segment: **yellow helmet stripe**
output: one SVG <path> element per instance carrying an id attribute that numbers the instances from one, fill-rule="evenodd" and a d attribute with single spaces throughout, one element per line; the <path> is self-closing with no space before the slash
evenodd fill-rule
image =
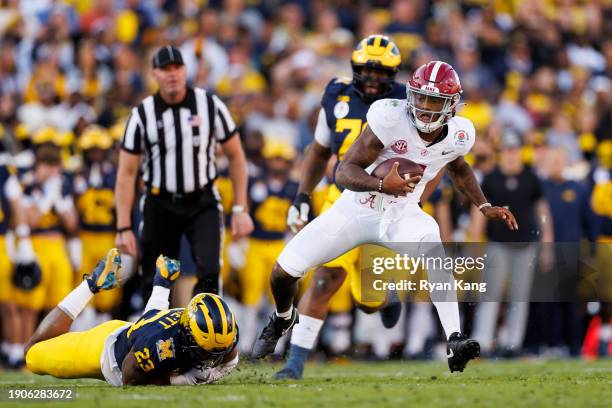
<path id="1" fill-rule="evenodd" d="M 211 296 L 214 300 L 219 310 L 222 322 L 222 334 L 226 335 L 230 331 L 228 327 L 228 321 L 226 313 L 221 301 L 220 300 L 217 296 Z"/>
<path id="2" fill-rule="evenodd" d="M 203 315 L 204 316 L 207 328 L 208 335 L 213 337 L 214 339 L 214 323 L 212 318 L 209 312 L 208 307 L 204 301 L 201 301 L 203 302 L 199 305 Z"/>

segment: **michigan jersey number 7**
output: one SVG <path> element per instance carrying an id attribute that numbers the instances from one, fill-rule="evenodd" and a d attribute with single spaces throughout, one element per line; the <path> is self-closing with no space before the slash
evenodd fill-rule
<path id="1" fill-rule="evenodd" d="M 363 121 L 360 119 L 343 119 L 345 118 L 336 120 L 336 132 L 342 132 L 348 130 L 348 132 L 342 143 L 338 152 L 338 160 L 342 160 L 343 157 L 346 152 L 363 131 L 367 125 L 367 122 Z"/>

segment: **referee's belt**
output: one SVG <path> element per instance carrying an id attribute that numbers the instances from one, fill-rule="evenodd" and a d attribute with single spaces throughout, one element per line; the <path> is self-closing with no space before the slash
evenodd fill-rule
<path id="1" fill-rule="evenodd" d="M 192 192 L 184 193 L 179 193 L 164 191 L 156 187 L 152 188 L 148 190 L 148 195 L 161 198 L 166 199 L 173 202 L 185 202 L 189 201 L 196 200 L 203 195 L 212 195 L 212 184 L 208 184 L 200 189 Z"/>

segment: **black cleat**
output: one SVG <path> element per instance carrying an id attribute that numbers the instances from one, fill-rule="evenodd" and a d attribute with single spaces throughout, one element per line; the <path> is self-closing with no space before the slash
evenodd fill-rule
<path id="1" fill-rule="evenodd" d="M 393 290 L 390 297 L 387 305 L 383 308 L 380 311 L 381 320 L 384 327 L 388 329 L 393 328 L 397 323 L 401 315 L 402 305 L 398 296 L 397 291 Z"/>
<path id="2" fill-rule="evenodd" d="M 279 380 L 300 380 L 302 377 L 302 373 L 297 371 L 290 367 L 285 367 L 279 371 L 275 374 L 274 379 Z"/>
<path id="3" fill-rule="evenodd" d="M 270 318 L 269 323 L 265 326 L 260 335 L 255 341 L 251 355 L 252 358 L 261 359 L 274 352 L 278 341 L 285 334 L 299 321 L 297 309 L 292 307 L 292 314 L 290 319 L 285 319 L 279 318 L 274 312 Z"/>
<path id="4" fill-rule="evenodd" d="M 455 331 L 450 337 L 447 343 L 447 351 L 448 363 L 451 373 L 456 371 L 463 372 L 464 369 L 469 360 L 472 360 L 480 355 L 480 346 L 478 342 L 472 339 L 470 339 L 464 334 Z"/>

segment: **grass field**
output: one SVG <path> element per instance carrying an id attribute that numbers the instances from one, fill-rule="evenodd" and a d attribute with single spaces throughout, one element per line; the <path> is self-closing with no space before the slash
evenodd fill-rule
<path id="1" fill-rule="evenodd" d="M 323 406 L 428 407 L 460 406 L 477 407 L 612 407 L 612 359 L 595 362 L 573 361 L 485 361 L 472 363 L 463 374 L 450 374 L 445 364 L 404 362 L 370 363 L 317 364 L 307 366 L 306 376 L 301 382 L 276 382 L 270 377 L 278 367 L 270 364 L 254 365 L 243 364 L 229 377 L 217 384 L 194 387 L 145 387 L 113 388 L 98 380 L 58 380 L 48 377 L 39 377 L 23 372 L 0 372 L 0 407 L 23 406 L 35 406 L 31 403 L 7 402 L 7 388 L 58 387 L 76 387 L 76 402 L 48 402 L 39 405 L 45 407 L 107 407 L 120 408 L 149 406 L 166 408 L 191 406 L 208 407 L 216 406 L 223 407 L 310 407 Z"/>

